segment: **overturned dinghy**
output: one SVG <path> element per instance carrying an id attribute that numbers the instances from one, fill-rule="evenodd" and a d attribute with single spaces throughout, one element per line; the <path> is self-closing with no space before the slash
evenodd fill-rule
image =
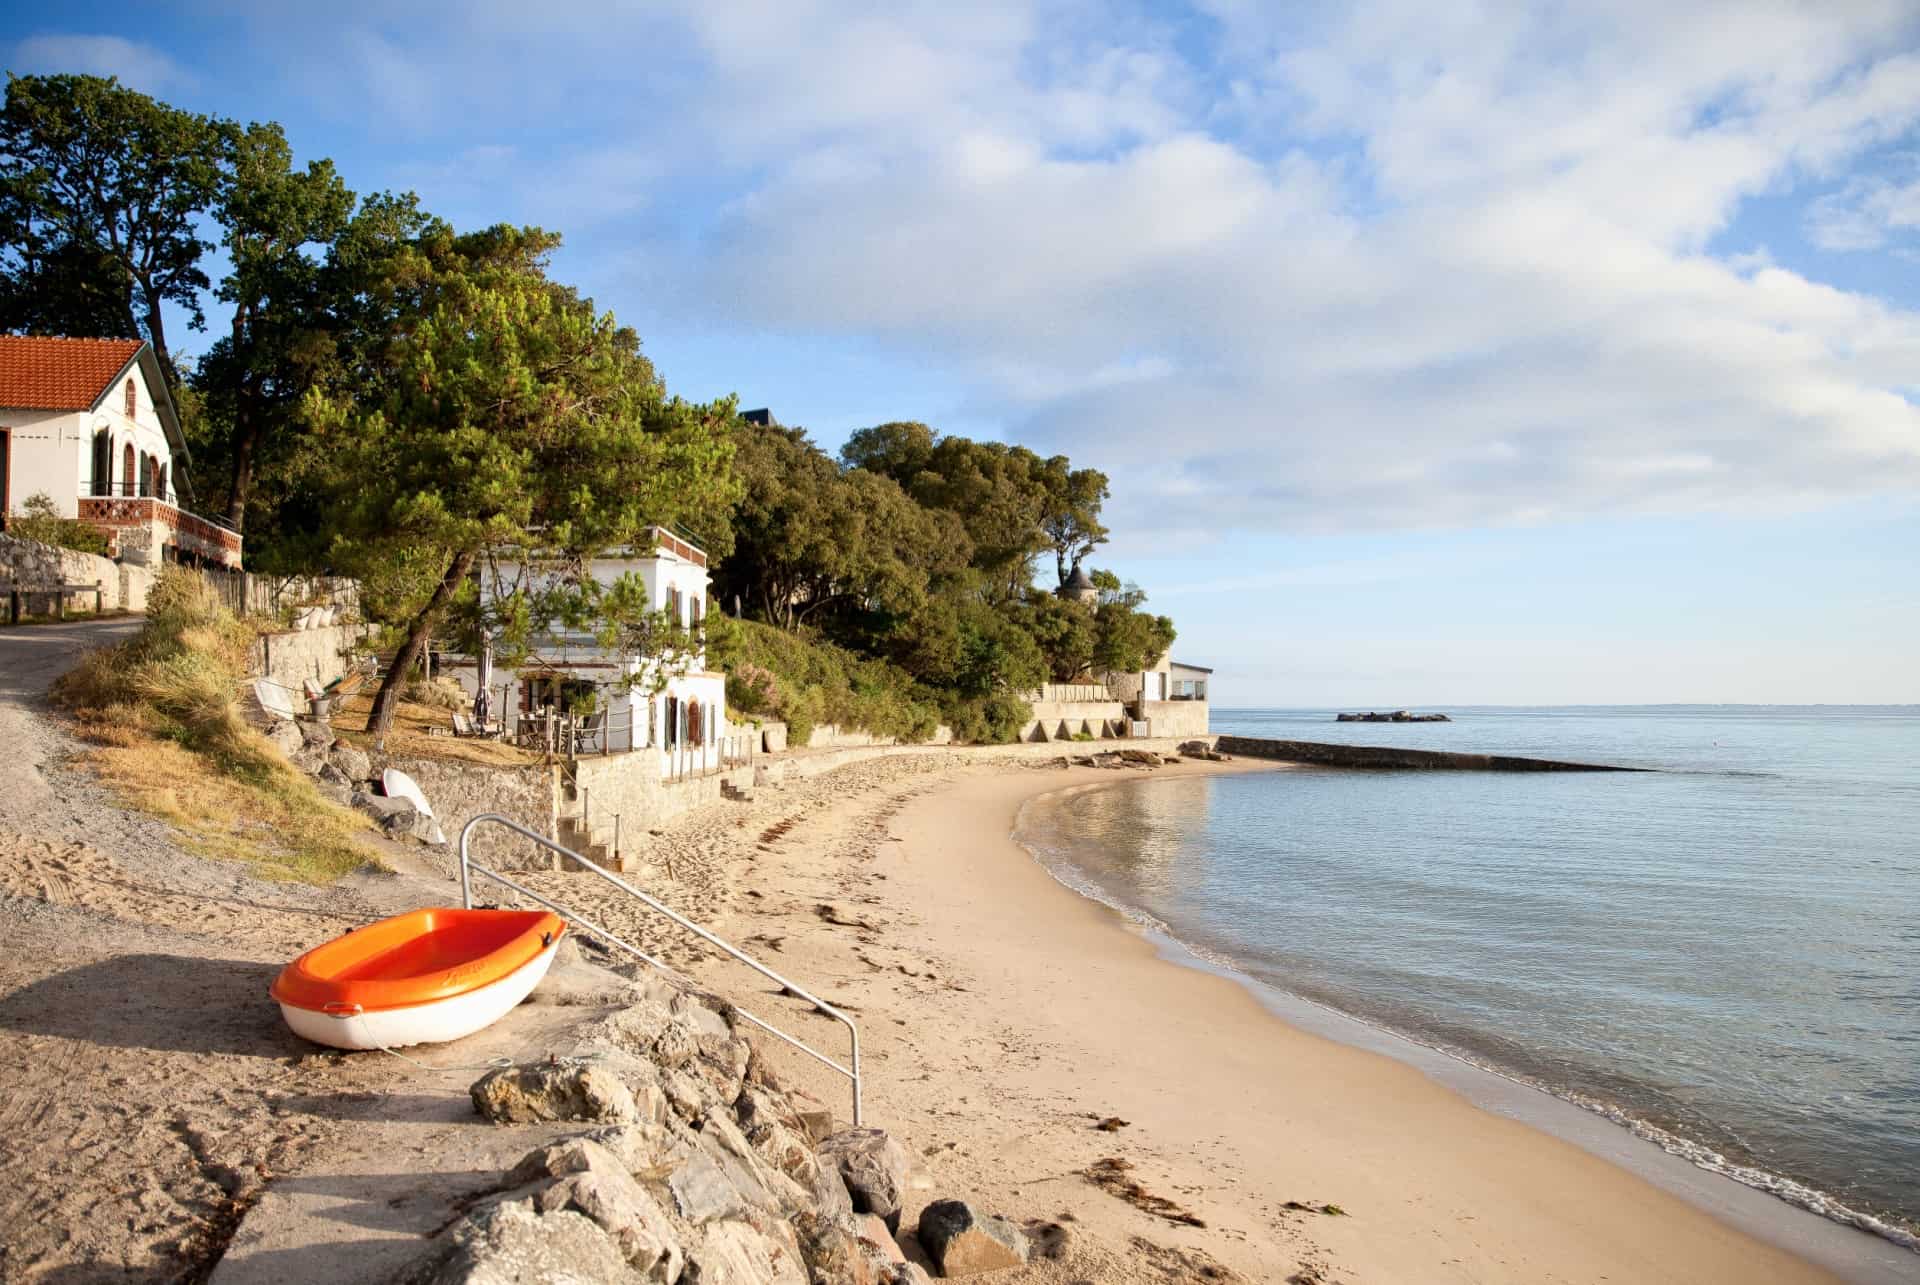
<path id="1" fill-rule="evenodd" d="M 386 919 L 349 932 L 302 955 L 279 974 L 269 991 L 291 1029 L 317 1043 L 348 1049 L 392 1048 L 460 1039 L 493 1023 L 525 999 L 547 972 L 567 924 L 552 912 L 429 908 Z"/>

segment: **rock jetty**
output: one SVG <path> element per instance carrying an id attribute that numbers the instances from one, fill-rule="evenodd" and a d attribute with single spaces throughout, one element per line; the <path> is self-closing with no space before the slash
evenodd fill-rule
<path id="1" fill-rule="evenodd" d="M 1416 714 L 1406 710 L 1399 710 L 1388 713 L 1371 712 L 1365 713 L 1340 713 L 1336 715 L 1336 722 L 1385 723 L 1408 723 L 1451 722 L 1450 717 L 1442 713 Z"/>

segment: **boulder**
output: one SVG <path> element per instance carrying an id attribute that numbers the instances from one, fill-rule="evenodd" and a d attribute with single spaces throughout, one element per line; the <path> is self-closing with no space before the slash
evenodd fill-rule
<path id="1" fill-rule="evenodd" d="M 915 1235 L 945 1277 L 961 1276 L 1025 1265 L 1030 1251 L 1024 1233 L 1004 1217 L 978 1215 L 966 1202 L 946 1199 L 923 1208 Z"/>
<path id="2" fill-rule="evenodd" d="M 296 724 L 301 734 L 305 747 L 325 753 L 333 747 L 335 738 L 329 725 L 321 719 L 296 719 Z"/>
<path id="3" fill-rule="evenodd" d="M 321 762 L 315 775 L 320 783 L 351 789 L 356 782 L 340 769 L 329 759 Z"/>
<path id="4" fill-rule="evenodd" d="M 689 1246 L 686 1272 L 681 1278 L 681 1285 L 808 1285 L 808 1275 L 795 1244 L 776 1237 L 777 1228 L 762 1229 L 746 1222 L 730 1220 L 706 1226 L 699 1246 Z"/>
<path id="5" fill-rule="evenodd" d="M 284 755 L 290 757 L 305 747 L 305 741 L 300 729 L 294 722 L 276 718 L 263 734 Z"/>
<path id="6" fill-rule="evenodd" d="M 368 780 L 373 776 L 373 766 L 370 756 L 365 752 L 343 742 L 336 742 L 329 754 L 329 762 L 350 781 L 356 783 Z"/>
<path id="7" fill-rule="evenodd" d="M 424 1285 L 524 1285 L 528 1282 L 569 1281 L 640 1285 L 644 1278 L 627 1264 L 615 1242 L 589 1217 L 567 1210 L 541 1214 L 530 1200 L 515 1200 L 489 1205 L 457 1223 L 428 1259 L 402 1279 Z"/>
<path id="8" fill-rule="evenodd" d="M 631 1266 L 652 1280 L 671 1282 L 677 1279 L 682 1265 L 680 1245 L 670 1220 L 654 1198 L 633 1179 L 628 1159 L 589 1136 L 580 1136 L 530 1152 L 510 1172 L 507 1180 L 512 1186 L 546 1182 L 546 1186 L 531 1198 L 535 1208 L 543 1213 L 569 1209 L 589 1217 L 612 1237 Z M 623 1126 L 602 1133 L 638 1133 L 640 1126 Z"/>
<path id="9" fill-rule="evenodd" d="M 505 1068 L 490 1072 L 471 1086 L 470 1093 L 477 1112 L 494 1123 L 523 1123 L 573 1120 L 611 1122 L 629 1122 L 640 1118 L 632 1092 L 620 1078 L 606 1068 L 567 1059 L 554 1062 Z"/>
<path id="10" fill-rule="evenodd" d="M 868 1127 L 847 1129 L 822 1140 L 817 1152 L 821 1159 L 837 1168 L 848 1189 L 856 1212 L 877 1214 L 892 1233 L 897 1234 L 908 1185 L 910 1162 L 904 1150 L 882 1129 Z"/>
<path id="11" fill-rule="evenodd" d="M 822 1163 L 817 1166 L 817 1175 L 811 1189 L 814 1210 L 823 1218 L 843 1217 L 850 1222 L 856 1217 L 851 1195 L 836 1165 L 829 1163 Z"/>
<path id="12" fill-rule="evenodd" d="M 788 728 L 784 722 L 768 722 L 761 725 L 761 739 L 763 752 L 775 754 L 785 751 L 788 745 Z"/>
<path id="13" fill-rule="evenodd" d="M 703 1151 L 696 1151 L 669 1176 L 667 1184 L 681 1216 L 691 1223 L 697 1224 L 738 1216 L 746 1211 L 748 1203 L 718 1163 Z"/>

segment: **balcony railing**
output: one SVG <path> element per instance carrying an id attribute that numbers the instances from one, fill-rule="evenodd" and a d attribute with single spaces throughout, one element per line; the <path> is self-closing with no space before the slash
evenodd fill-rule
<path id="1" fill-rule="evenodd" d="M 79 494 L 81 499 L 151 499 L 175 509 L 183 516 L 233 532 L 238 530 L 224 518 L 196 513 L 181 507 L 176 491 L 169 487 L 164 492 L 151 485 L 143 486 L 136 482 L 121 481 L 108 484 L 95 484 Z"/>

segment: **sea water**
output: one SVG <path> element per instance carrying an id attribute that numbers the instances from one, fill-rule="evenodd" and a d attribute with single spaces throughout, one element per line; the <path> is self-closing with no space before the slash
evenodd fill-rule
<path id="1" fill-rule="evenodd" d="M 1138 778 L 1030 808 L 1019 836 L 1065 881 L 1159 926 L 1201 954 L 1270 984 L 1506 1073 L 1601 1112 L 1693 1161 L 1913 1246 L 1920 1223 L 1920 707 L 1604 707 L 1454 709 L 1451 724 L 1336 724 L 1331 710 L 1215 710 L 1214 731 L 1248 736 L 1500 753 L 1656 768 L 1650 773 L 1529 774 L 1303 769 L 1210 777 Z"/>

